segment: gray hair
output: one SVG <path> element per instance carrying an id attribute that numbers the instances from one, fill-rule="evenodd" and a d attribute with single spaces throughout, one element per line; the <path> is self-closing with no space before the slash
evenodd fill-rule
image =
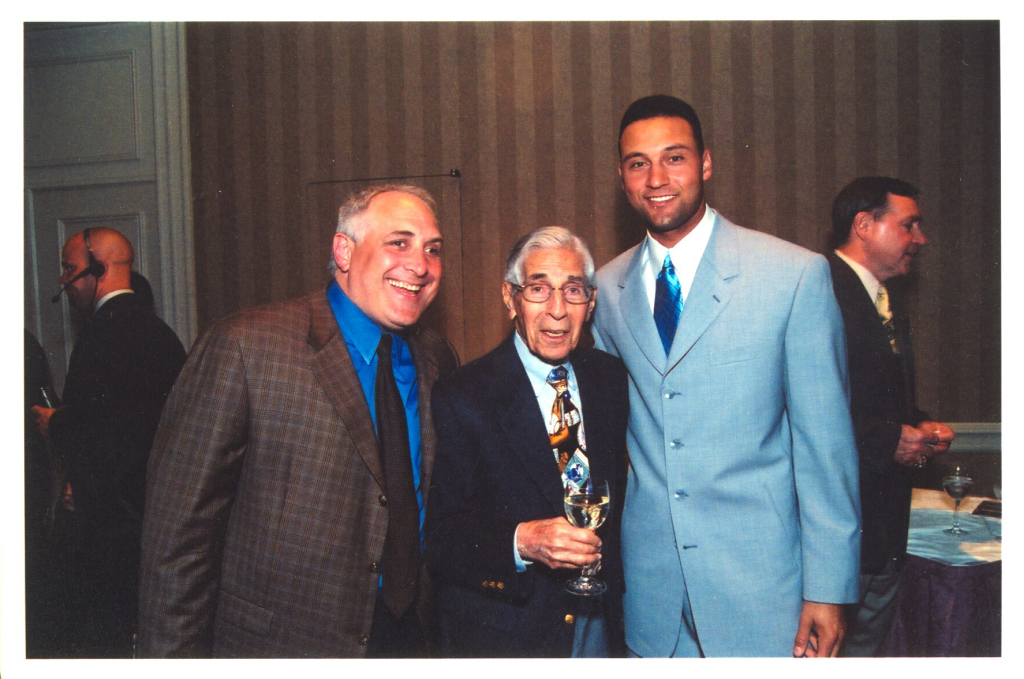
<path id="1" fill-rule="evenodd" d="M 529 253 L 535 250 L 556 249 L 564 249 L 580 254 L 584 261 L 584 274 L 586 285 L 592 289 L 596 289 L 595 265 L 591 254 L 585 242 L 566 228 L 561 226 L 547 226 L 535 229 L 521 238 L 513 247 L 506 260 L 504 280 L 514 285 L 522 285 L 525 274 L 524 268 L 525 260 Z"/>
<path id="2" fill-rule="evenodd" d="M 393 192 L 400 192 L 412 195 L 425 203 L 433 214 L 435 221 L 438 221 L 436 203 L 431 194 L 419 186 L 408 184 L 389 183 L 376 185 L 367 188 L 352 195 L 341 204 L 335 233 L 342 233 L 355 242 L 361 240 L 365 233 L 367 226 L 363 217 L 373 199 L 382 193 Z M 332 254 L 329 260 L 329 273 L 332 278 L 338 268 Z"/>

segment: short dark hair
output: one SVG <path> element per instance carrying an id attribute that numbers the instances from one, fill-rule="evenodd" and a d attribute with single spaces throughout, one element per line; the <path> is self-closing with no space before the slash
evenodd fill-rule
<path id="1" fill-rule="evenodd" d="M 874 219 L 880 219 L 889 208 L 888 198 L 890 194 L 916 199 L 919 194 L 919 188 L 903 180 L 881 176 L 867 176 L 857 178 L 845 186 L 835 198 L 832 208 L 832 231 L 829 244 L 832 249 L 839 248 L 848 241 L 856 214 L 869 211 Z"/>
<path id="2" fill-rule="evenodd" d="M 656 94 L 641 98 L 633 102 L 626 110 L 621 120 L 619 134 L 620 152 L 621 156 L 621 140 L 624 130 L 631 124 L 637 121 L 660 117 L 675 117 L 684 119 L 690 124 L 697 146 L 698 155 L 704 156 L 704 145 L 701 124 L 696 112 L 687 102 L 672 96 L 663 94 Z"/>

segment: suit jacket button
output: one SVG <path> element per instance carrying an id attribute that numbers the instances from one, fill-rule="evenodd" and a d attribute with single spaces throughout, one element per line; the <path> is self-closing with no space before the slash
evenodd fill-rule
<path id="1" fill-rule="evenodd" d="M 369 569 L 371 573 L 379 574 L 381 570 L 380 566 L 378 562 L 371 562 Z"/>
<path id="2" fill-rule="evenodd" d="M 574 616 L 571 614 L 567 614 L 564 619 L 567 624 L 573 624 L 575 620 Z"/>
<path id="3" fill-rule="evenodd" d="M 365 634 L 359 636 L 358 643 L 360 646 L 364 646 L 368 645 L 369 639 L 369 635 Z"/>
<path id="4" fill-rule="evenodd" d="M 387 506 L 387 499 L 386 495 L 382 494 L 378 497 L 379 504 L 382 506 Z"/>
<path id="5" fill-rule="evenodd" d="M 503 590 L 504 586 L 504 584 L 503 582 L 500 582 L 496 583 L 496 585 L 499 590 Z"/>

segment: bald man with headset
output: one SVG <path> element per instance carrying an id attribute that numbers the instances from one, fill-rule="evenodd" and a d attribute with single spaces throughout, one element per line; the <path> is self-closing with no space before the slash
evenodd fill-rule
<path id="1" fill-rule="evenodd" d="M 65 292 L 73 307 L 89 314 L 77 336 L 69 363 L 61 406 L 57 409 L 34 407 L 37 427 L 60 459 L 66 484 L 58 530 L 64 620 L 62 656 L 71 657 L 131 657 L 137 605 L 138 572 L 146 464 L 164 402 L 185 360 L 185 350 L 177 336 L 132 289 L 133 247 L 126 237 L 112 228 L 91 228 L 71 236 L 62 248 L 60 288 L 54 302 Z"/>

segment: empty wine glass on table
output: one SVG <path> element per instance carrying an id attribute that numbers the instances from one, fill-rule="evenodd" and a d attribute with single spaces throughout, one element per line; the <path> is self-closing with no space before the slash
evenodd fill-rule
<path id="1" fill-rule="evenodd" d="M 576 527 L 594 531 L 604 523 L 609 511 L 609 492 L 607 482 L 597 478 L 590 478 L 588 483 L 578 489 L 566 484 L 564 499 L 565 512 L 570 523 Z M 566 588 L 570 593 L 587 596 L 601 594 L 608 588 L 605 582 L 594 578 L 601 561 L 597 561 L 592 565 L 584 567 L 579 577 L 566 583 Z"/>
<path id="2" fill-rule="evenodd" d="M 943 487 L 945 491 L 955 501 L 954 519 L 952 527 L 945 529 L 945 533 L 957 535 L 967 534 L 968 531 L 960 527 L 959 516 L 959 507 L 961 502 L 968 494 L 973 484 L 973 480 L 962 467 L 956 466 L 952 474 L 948 475 L 943 478 Z"/>

